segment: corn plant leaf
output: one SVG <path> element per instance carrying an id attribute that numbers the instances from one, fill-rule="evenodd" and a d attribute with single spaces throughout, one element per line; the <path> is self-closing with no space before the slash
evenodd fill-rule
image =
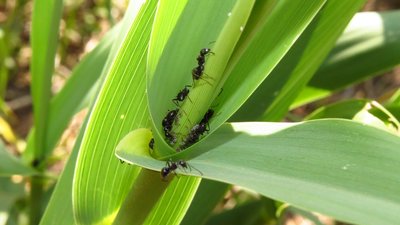
<path id="1" fill-rule="evenodd" d="M 338 40 L 335 47 L 315 75 L 309 82 L 303 91 L 299 95 L 293 103 L 291 107 L 292 108 L 329 96 L 333 92 L 380 74 L 385 71 L 389 70 L 400 63 L 400 24 L 396 22 L 400 20 L 400 10 L 395 11 L 385 12 L 378 13 L 376 12 L 365 12 L 356 14 L 342 35 Z"/>
<path id="2" fill-rule="evenodd" d="M 245 60 L 236 62 L 244 67 L 237 66 L 238 70 L 234 76 L 230 75 L 216 103 L 216 113 L 218 117 L 211 121 L 211 127 L 216 127 L 222 124 L 245 100 L 266 76 L 265 67 L 272 69 L 285 54 L 311 21 L 326 1 L 315 1 L 300 2 L 288 1 L 279 1 L 272 9 L 264 11 L 265 15 L 261 16 L 257 14 L 257 18 L 262 17 L 262 21 L 257 21 L 250 16 L 249 21 L 256 24 L 247 24 L 243 34 L 251 40 L 238 42 L 243 45 L 250 46 L 245 53 L 235 51 L 233 56 Z M 200 49 L 207 46 L 208 42 L 215 40 L 232 7 L 228 7 L 218 1 L 213 1 L 213 11 L 226 12 L 226 14 L 219 13 L 212 17 L 215 23 L 211 24 L 204 20 L 206 13 L 198 11 L 197 0 L 196 7 L 192 9 L 188 15 L 182 14 L 182 24 L 178 21 L 177 26 L 165 48 L 154 76 L 153 83 L 149 90 L 150 107 L 155 126 L 155 140 L 164 155 L 172 152 L 162 138 L 161 121 L 168 109 L 173 109 L 173 104 L 171 100 L 182 87 L 191 83 L 190 71 L 196 64 L 195 60 Z M 246 34 L 246 27 L 256 27 L 258 32 L 256 35 Z M 199 17 L 197 24 L 190 23 L 186 21 L 194 21 L 195 16 Z M 230 61 L 226 71 L 237 64 Z M 197 38 L 187 38 L 188 33 Z M 209 7 L 199 7 L 205 10 Z M 171 74 L 167 71 L 175 71 Z M 221 24 L 216 23 L 222 20 Z M 246 77 L 241 74 L 248 74 Z M 190 1 L 186 8 L 190 6 Z M 229 104 L 225 102 L 229 100 Z"/>
<path id="3" fill-rule="evenodd" d="M 390 113 L 390 112 L 377 102 L 375 101 L 363 99 L 354 99 L 352 100 L 343 101 L 324 106 L 319 108 L 310 114 L 304 119 L 308 120 L 312 120 L 326 118 L 337 118 L 352 119 L 352 120 L 391 132 L 395 134 L 399 134 L 400 128 L 400 124 L 396 117 Z"/>
<path id="4" fill-rule="evenodd" d="M 175 28 L 178 21 L 188 2 L 188 0 L 183 0 L 179 1 L 160 1 L 152 30 L 149 46 L 148 57 L 147 73 L 149 76 L 149 80 L 151 80 L 165 46 L 168 41 L 171 34 Z"/>
<path id="5" fill-rule="evenodd" d="M 26 176 L 30 175 L 34 175 L 37 173 L 35 170 L 28 166 L 24 164 L 17 158 L 7 151 L 6 147 L 2 141 L 0 139 L 0 177 L 10 177 L 14 175 L 22 175 Z"/>
<path id="6" fill-rule="evenodd" d="M 41 218 L 40 225 L 50 225 L 54 224 L 65 225 L 72 225 L 76 224 L 74 219 L 72 201 L 72 187 L 74 171 L 79 148 L 81 143 L 84 129 L 81 130 L 75 142 L 75 144 L 71 154 L 57 183 L 44 213 L 43 217 Z M 82 127 L 85 128 L 87 123 L 87 117 Z"/>
<path id="7" fill-rule="evenodd" d="M 211 214 L 216 206 L 223 198 L 226 193 L 229 189 L 231 185 L 224 183 L 211 180 L 202 179 L 200 185 L 186 214 L 184 218 L 181 223 L 181 225 L 204 224 L 207 219 Z"/>
<path id="8" fill-rule="evenodd" d="M 63 5 L 61 0 L 54 0 L 52 1 L 35 1 L 33 5 L 32 20 L 32 30 L 31 34 L 32 56 L 31 65 L 32 81 L 31 90 L 33 99 L 34 111 L 34 118 L 36 130 L 34 145 L 35 143 L 34 154 L 37 159 L 42 159 L 45 155 L 45 144 L 47 132 L 50 99 L 51 97 L 51 79 L 54 68 L 55 56 L 57 45 L 59 25 L 62 13 L 62 7 Z"/>
<path id="9" fill-rule="evenodd" d="M 74 67 L 70 77 L 61 91 L 54 96 L 50 102 L 48 120 L 48 131 L 45 142 L 46 148 L 45 155 L 50 155 L 59 139 L 73 116 L 76 113 L 84 107 L 87 107 L 89 101 L 95 94 L 96 85 L 99 79 L 110 51 L 111 46 L 119 32 L 120 25 L 116 25 L 113 29 L 108 32 L 97 46 L 81 60 L 79 64 Z M 28 142 L 27 147 L 23 154 L 24 161 L 28 162 L 32 161 L 34 156 L 33 152 L 34 146 L 34 129 L 32 129 L 28 138 Z"/>
<path id="10" fill-rule="evenodd" d="M 159 135 L 154 135 L 158 146 L 157 150 L 161 151 L 160 155 L 167 155 L 169 149 L 161 136 L 162 131 L 159 125 L 167 110 L 172 108 L 174 104 L 171 101 L 184 86 L 192 83 L 191 72 L 193 67 L 196 66 L 196 58 L 200 50 L 205 47 L 209 47 L 210 43 L 216 40 L 224 25 L 228 18 L 228 13 L 232 10 L 235 0 L 219 1 L 214 1 L 208 0 L 206 1 L 189 1 L 186 6 L 173 31 L 168 42 L 166 44 L 157 64 L 157 68 L 154 70 L 154 74 L 147 74 L 151 80 L 149 87 L 149 102 L 153 120 L 157 129 L 153 131 Z M 169 24 L 168 22 L 160 21 L 165 25 Z M 213 24 L 208 22 L 213 20 Z M 206 15 L 207 20 L 203 19 Z"/>
<path id="11" fill-rule="evenodd" d="M 2 222 L 6 220 L 10 221 L 12 216 L 10 212 L 13 206 L 18 200 L 19 199 L 23 198 L 24 194 L 24 186 L 22 182 L 18 183 L 12 181 L 10 177 L 0 177 L 0 212 L 2 216 Z"/>
<path id="12" fill-rule="evenodd" d="M 263 201 L 261 200 L 250 201 L 242 204 L 232 209 L 226 210 L 213 216 L 208 219 L 205 225 L 222 225 L 226 224 L 235 225 L 248 225 L 257 224 L 257 219 L 259 219 L 264 205 Z"/>
<path id="13" fill-rule="evenodd" d="M 109 54 L 111 48 L 117 36 L 120 32 L 121 24 L 118 24 L 110 30 L 102 39 L 95 49 L 86 55 L 74 68 L 69 79 L 61 90 L 51 101 L 49 115 L 49 126 L 48 128 L 49 132 L 47 136 L 46 149 L 51 152 L 65 128 L 68 124 L 73 115 L 83 108 L 88 106 L 88 103 L 95 93 L 95 89 Z"/>
<path id="14" fill-rule="evenodd" d="M 392 114 L 396 117 L 399 122 L 400 120 L 400 89 L 396 91 L 392 96 L 385 104 L 385 108 L 389 110 L 391 113 Z"/>
<path id="15" fill-rule="evenodd" d="M 195 155 L 187 155 L 189 166 L 197 169 L 185 170 L 177 170 L 177 174 L 186 174 L 233 184 L 249 188 L 263 195 L 306 209 L 323 213 L 343 221 L 360 224 L 395 224 L 400 207 L 400 197 L 397 185 L 400 179 L 400 170 L 399 137 L 378 129 L 347 120 L 332 119 L 330 120 L 318 120 L 301 123 L 239 123 L 227 124 L 223 126 L 207 139 L 194 147 L 198 150 Z M 130 147 L 134 139 L 131 135 L 127 135 L 118 146 L 116 153 L 119 157 L 131 163 L 153 170 L 157 170 L 164 164 L 152 158 L 147 151 Z"/>
<path id="16" fill-rule="evenodd" d="M 93 51 L 92 53 L 89 53 L 77 68 L 73 72 L 72 78 L 76 81 L 69 81 L 59 94 L 65 96 L 74 89 L 72 83 L 76 84 L 76 83 L 80 78 L 84 80 L 77 84 L 82 88 L 94 88 L 96 87 L 91 87 L 88 80 L 94 81 L 100 77 L 97 72 L 104 74 L 107 73 L 111 63 L 114 59 L 118 48 L 127 32 L 127 25 L 123 24 L 121 25 L 117 25 L 110 31 Z M 57 184 L 48 206 L 42 219 L 40 224 L 76 224 L 74 217 L 72 205 L 72 186 L 77 157 L 83 133 L 86 127 L 86 119 L 82 129 L 78 137 L 71 155 L 63 172 Z M 129 22 L 135 18 L 140 8 L 140 4 L 132 4 L 128 9 L 124 19 Z M 82 103 L 80 100 L 76 99 L 75 105 L 69 104 L 71 111 L 76 111 Z M 55 104 L 63 99 L 63 97 L 56 97 L 51 104 Z M 107 54 L 108 56 L 107 62 L 102 61 Z M 93 73 L 86 74 L 84 73 L 92 70 Z M 89 76 L 92 78 L 81 78 L 84 76 Z M 112 42 L 114 42 L 112 49 L 111 46 Z M 63 214 L 58 214 L 61 210 Z M 98 94 L 94 93 L 95 97 Z M 118 33 L 117 37 L 114 36 Z"/>
<path id="17" fill-rule="evenodd" d="M 129 7 L 139 9 L 136 16 L 124 21 L 122 29 L 125 34 L 122 38 L 122 42 L 117 46 L 116 56 L 111 65 L 93 109 L 80 148 L 75 171 L 73 187 L 73 211 L 78 224 L 91 224 L 95 223 L 110 224 L 114 219 L 118 211 L 130 189 L 140 169 L 126 164 L 121 164 L 118 159 L 114 157 L 114 149 L 119 140 L 124 134 L 137 127 L 149 127 L 149 121 L 145 91 L 146 56 L 150 33 L 156 9 L 157 1 L 149 1 L 145 2 L 131 2 Z"/>
<path id="18" fill-rule="evenodd" d="M 290 105 L 314 74 L 326 56 L 334 45 L 336 40 L 345 28 L 347 24 L 364 2 L 364 0 L 351 1 L 329 0 L 324 6 L 313 21 L 302 34 L 298 38 L 291 49 L 267 77 L 251 97 L 231 119 L 231 121 L 240 121 L 259 120 L 278 121 L 282 119 L 288 110 Z"/>

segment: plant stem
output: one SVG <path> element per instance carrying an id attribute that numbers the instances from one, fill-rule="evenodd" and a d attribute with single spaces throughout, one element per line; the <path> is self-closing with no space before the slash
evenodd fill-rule
<path id="1" fill-rule="evenodd" d="M 39 176 L 32 176 L 31 179 L 31 185 L 30 206 L 30 213 L 29 217 L 30 225 L 38 225 L 42 216 L 42 207 L 43 187 L 43 178 Z"/>
<path id="2" fill-rule="evenodd" d="M 160 174 L 161 173 L 145 169 L 142 169 L 135 181 L 134 186 L 133 186 L 124 203 L 121 207 L 115 220 L 113 224 L 129 224 L 131 225 L 142 224 L 145 220 L 168 186 L 169 182 L 164 182 L 160 180 Z"/>

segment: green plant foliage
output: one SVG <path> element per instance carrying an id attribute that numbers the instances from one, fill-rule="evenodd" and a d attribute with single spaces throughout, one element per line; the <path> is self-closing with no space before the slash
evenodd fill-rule
<path id="1" fill-rule="evenodd" d="M 228 14 L 233 8 L 235 1 L 231 0 L 227 1 L 202 1 L 189 1 L 170 37 L 169 41 L 163 49 L 163 54 L 161 55 L 154 75 L 148 74 L 152 80 L 149 86 L 149 102 L 153 119 L 155 124 L 154 131 L 159 135 L 154 135 L 157 146 L 158 156 L 165 156 L 173 152 L 164 141 L 161 134 L 162 132 L 160 125 L 166 111 L 173 107 L 172 99 L 176 96 L 177 91 L 186 85 L 193 83 L 190 74 L 194 66 L 196 66 L 196 58 L 201 48 L 208 47 L 211 42 L 216 40 L 221 29 L 228 18 Z M 205 15 L 214 22 L 211 24 L 204 19 Z M 169 24 L 163 20 L 161 24 L 164 26 Z M 175 71 L 172 73 L 166 73 L 166 71 Z M 191 38 L 187 38 L 189 33 Z M 153 46 L 160 46 L 155 44 Z"/>
<path id="2" fill-rule="evenodd" d="M 251 40 L 242 43 L 249 46 L 245 53 L 233 53 L 242 60 L 235 63 L 230 63 L 225 71 L 225 76 L 229 76 L 224 86 L 221 94 L 216 101 L 216 113 L 218 117 L 211 121 L 210 127 L 215 128 L 222 124 L 245 100 L 259 84 L 266 75 L 265 70 L 266 66 L 273 68 L 274 62 L 278 63 L 283 56 L 314 17 L 325 1 L 311 1 L 307 3 L 288 1 L 280 1 L 271 12 L 265 11 L 263 15 L 256 15 L 264 19 L 256 23 L 255 19 L 250 18 L 256 25 L 250 24 L 250 27 L 257 26 L 257 35 L 246 34 L 246 26 L 243 34 Z M 182 24 L 177 23 L 176 32 L 171 34 L 171 40 L 166 46 L 157 68 L 153 84 L 149 92 L 149 101 L 152 115 L 156 128 L 157 133 L 154 137 L 161 155 L 165 153 L 164 159 L 169 159 L 172 152 L 163 139 L 161 133 L 161 121 L 167 109 L 172 109 L 173 105 L 171 100 L 184 85 L 191 83 L 189 74 L 195 64 L 195 58 L 202 47 L 210 40 L 217 40 L 216 36 L 222 25 L 218 25 L 218 21 L 225 22 L 227 17 L 223 14 L 213 19 L 212 27 L 204 18 L 204 10 L 208 9 L 213 13 L 222 11 L 229 13 L 231 8 L 224 8 L 216 11 L 216 5 L 200 7 L 204 9 L 199 13 L 197 4 L 191 8 L 189 1 L 188 9 L 182 15 Z M 190 114 L 199 110 L 208 110 L 207 106 L 203 106 L 207 108 L 186 110 L 186 114 Z M 197 38 L 187 39 L 188 32 Z M 234 67 L 241 71 L 226 72 Z M 174 73 L 166 76 L 164 71 L 174 71 Z M 192 23 L 188 24 L 186 16 L 191 18 Z M 195 102 L 197 98 L 190 97 L 190 101 Z M 200 14 L 198 19 L 194 20 L 196 13 Z M 293 24 L 294 15 L 297 22 Z M 202 86 L 209 86 L 206 82 Z M 221 91 L 217 90 L 216 95 Z M 262 44 L 263 48 L 258 47 Z M 274 33 L 279 35 L 270 35 Z M 173 63 L 177 61 L 181 63 Z"/>
<path id="3" fill-rule="evenodd" d="M 61 91 L 52 98 L 51 85 L 59 34 L 71 35 L 69 28 L 81 19 L 89 21 L 94 18 L 114 20 L 110 0 L 96 4 L 91 15 L 81 17 L 80 13 L 66 16 L 60 33 L 63 0 L 33 1 L 32 23 L 31 36 L 32 52 L 31 67 L 34 128 L 30 132 L 21 158 L 13 156 L 0 141 L 0 214 L 5 214 L 9 224 L 21 223 L 28 215 L 30 224 L 126 224 L 170 225 L 187 224 L 243 224 L 280 223 L 287 213 L 299 214 L 319 224 L 318 220 L 310 211 L 316 211 L 349 223 L 364 224 L 397 224 L 400 207 L 398 184 L 400 180 L 399 124 L 400 112 L 400 91 L 386 94 L 386 102 L 370 99 L 351 99 L 327 105 L 321 104 L 309 115 L 288 114 L 289 110 L 320 98 L 331 96 L 333 92 L 376 75 L 399 64 L 399 11 L 360 13 L 353 17 L 365 1 L 319 0 L 294 1 L 290 0 L 184 0 L 176 1 L 160 0 L 130 1 L 122 21 L 111 29 L 95 49 L 84 57 L 72 70 L 71 76 Z M 74 114 L 86 107 L 90 108 L 65 168 L 54 186 L 53 170 L 46 167 L 59 155 L 51 156 L 61 136 Z M 234 185 L 241 186 L 240 196 L 233 193 L 235 207 L 217 212 L 213 211 L 229 189 Z M 166 140 L 162 121 L 168 111 L 180 108 L 170 132 L 177 137 L 175 141 Z M 9 36 L 0 31 L 0 58 L 10 55 Z M 205 125 L 206 129 L 198 141 L 185 145 L 196 125 Z M 163 168 L 171 165 L 169 161 L 187 160 L 187 168 L 178 164 L 163 178 Z M 3 96 L 9 70 L 0 68 L 0 95 Z M 175 104 L 173 100 L 184 86 L 190 90 L 184 101 Z M 71 41 L 62 38 L 60 56 L 62 64 Z M 305 122 L 243 122 L 248 121 L 280 121 L 285 118 L 304 118 Z M 13 184 L 12 175 L 28 177 L 27 182 Z M 208 123 L 202 120 L 209 108 L 215 111 Z M 0 98 L 1 108 L 9 115 L 5 100 Z M 23 10 L 24 0 L 14 10 Z M 205 48 L 211 52 L 199 58 Z M 23 195 L 24 187 L 29 187 L 27 197 Z M 153 137 L 154 148 L 148 146 Z M 194 80 L 196 74 L 203 77 Z"/>
<path id="4" fill-rule="evenodd" d="M 17 158 L 9 153 L 4 145 L 4 144 L 1 140 L 0 143 L 0 177 L 9 177 L 16 174 L 21 175 L 27 176 L 37 174 L 37 172 L 33 169 L 25 165 Z"/>
<path id="5" fill-rule="evenodd" d="M 199 170 L 179 171 L 177 172 L 238 185 L 252 189 L 266 196 L 293 204 L 306 209 L 321 212 L 342 220 L 362 224 L 395 224 L 397 213 L 400 209 L 400 200 L 396 184 L 399 180 L 400 168 L 396 165 L 400 164 L 400 156 L 398 148 L 400 141 L 398 137 L 379 129 L 344 120 L 317 120 L 304 123 L 240 123 L 223 126 L 202 143 L 194 147 L 198 155 L 193 157 L 188 163 Z M 158 170 L 164 164 L 152 158 L 146 150 L 130 148 L 135 141 L 135 135 L 127 135 L 117 147 L 117 155 L 130 163 L 154 170 Z"/>
<path id="6" fill-rule="evenodd" d="M 133 128 L 149 126 L 145 89 L 146 81 L 145 81 L 147 46 L 157 3 L 156 1 L 148 1 L 142 7 L 136 2 L 136 7 L 140 7 L 137 17 L 132 20 L 124 20 L 123 29 L 128 28 L 122 43 L 117 46 L 118 50 L 93 108 L 80 148 L 75 171 L 73 187 L 73 209 L 76 220 L 79 224 L 111 223 L 140 170 L 139 168 L 121 164 L 113 155 L 113 150 L 121 137 Z M 131 26 L 124 26 L 126 24 Z"/>
<path id="7" fill-rule="evenodd" d="M 184 219 L 182 220 L 181 225 L 202 224 L 206 221 L 208 217 L 212 212 L 215 207 L 223 198 L 227 191 L 230 187 L 230 185 L 225 183 L 213 181 L 213 180 L 202 179 L 195 196 L 188 210 L 185 215 Z"/>
<path id="8" fill-rule="evenodd" d="M 389 70 L 400 63 L 400 24 L 396 22 L 400 20 L 400 10 L 395 11 L 385 12 L 378 13 L 376 12 L 370 12 L 358 13 L 352 20 L 342 35 L 338 40 L 335 47 L 331 52 L 329 56 L 321 67 L 307 85 L 307 86 L 299 95 L 291 107 L 293 108 L 330 95 L 335 91 L 356 83 Z"/>
<path id="9" fill-rule="evenodd" d="M 235 121 L 262 120 L 269 121 L 279 121 L 286 113 L 292 102 L 311 78 L 333 46 L 336 40 L 340 35 L 347 24 L 364 2 L 363 0 L 351 1 L 329 0 L 324 6 L 313 21 L 302 34 L 297 36 L 294 45 L 264 81 L 243 107 L 230 120 Z M 288 23 L 292 23 L 293 17 L 290 17 Z M 298 15 L 298 11 L 292 14 Z M 284 29 L 287 26 L 281 25 Z M 276 45 L 276 41 L 271 43 Z M 271 63 L 269 60 L 265 63 Z M 236 101 L 233 97 L 232 101 Z M 286 13 L 282 12 L 280 15 Z"/>
<path id="10" fill-rule="evenodd" d="M 263 204 L 262 200 L 258 200 L 256 201 L 252 201 L 241 205 L 231 210 L 228 210 L 212 217 L 207 221 L 206 225 L 249 225 L 256 224 L 257 220 L 259 217 L 263 208 Z"/>
<path id="11" fill-rule="evenodd" d="M 110 51 L 111 46 L 120 30 L 120 25 L 116 25 L 110 32 L 108 32 L 96 48 L 83 58 L 81 62 L 75 67 L 71 74 L 71 76 L 59 93 L 52 98 L 49 108 L 48 123 L 48 133 L 46 139 L 46 156 L 50 155 L 54 149 L 55 146 L 71 119 L 78 111 L 87 106 L 89 102 L 95 93 L 96 85 L 97 84 L 105 64 Z M 34 130 L 33 128 L 28 139 L 27 149 L 24 152 L 23 157 L 25 161 L 29 162 L 33 159 L 34 155 L 33 151 L 34 147 Z"/>
<path id="12" fill-rule="evenodd" d="M 51 1 L 34 1 L 32 20 L 32 33 L 31 37 L 32 53 L 31 69 L 32 77 L 32 88 L 31 86 L 34 108 L 34 114 L 36 131 L 35 136 L 35 144 L 34 153 L 36 159 L 43 159 L 45 155 L 45 142 L 47 133 L 48 119 L 48 114 L 51 95 L 51 79 L 54 69 L 55 55 L 57 47 L 58 33 L 61 15 L 62 13 L 62 0 L 53 0 Z"/>
<path id="13" fill-rule="evenodd" d="M 1 201 L 0 206 L 0 214 L 2 215 L 2 219 L 3 221 L 7 221 L 7 224 L 12 224 L 11 222 L 16 220 L 11 213 L 10 213 L 18 202 L 19 199 L 23 198 L 24 194 L 24 188 L 22 184 L 22 183 L 17 184 L 14 182 L 8 177 L 0 177 L 0 197 Z"/>
<path id="14" fill-rule="evenodd" d="M 312 120 L 326 118 L 340 118 L 349 119 L 380 128 L 384 130 L 393 132 L 395 134 L 399 134 L 400 123 L 391 113 L 377 102 L 376 101 L 364 100 L 361 99 L 357 100 L 349 100 L 332 104 L 330 105 L 324 106 L 316 110 L 305 118 L 307 120 Z"/>

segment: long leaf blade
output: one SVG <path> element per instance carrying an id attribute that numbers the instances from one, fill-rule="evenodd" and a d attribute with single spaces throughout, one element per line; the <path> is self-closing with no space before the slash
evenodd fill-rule
<path id="1" fill-rule="evenodd" d="M 380 13 L 372 12 L 365 12 L 356 14 L 342 35 L 338 40 L 335 47 L 305 88 L 299 95 L 293 103 L 291 109 L 303 104 L 320 99 L 329 95 L 333 92 L 342 89 L 347 86 L 353 84 L 380 74 L 384 71 L 391 69 L 400 63 L 400 26 L 397 22 L 400 18 L 400 11 L 393 11 Z"/>
<path id="2" fill-rule="evenodd" d="M 31 40 L 32 50 L 31 70 L 32 76 L 32 92 L 34 108 L 34 117 L 36 130 L 35 137 L 35 157 L 39 159 L 44 158 L 48 122 L 47 118 L 48 114 L 51 95 L 51 79 L 54 69 L 55 55 L 57 47 L 58 32 L 62 11 L 62 0 L 52 0 L 50 1 L 34 1 L 32 20 L 32 42 Z"/>
<path id="3" fill-rule="evenodd" d="M 396 224 L 400 207 L 400 197 L 397 185 L 400 180 L 400 153 L 398 147 L 400 143 L 399 137 L 372 127 L 345 120 L 319 120 L 302 123 L 240 123 L 223 126 L 205 141 L 197 146 L 198 150 L 205 152 L 187 162 L 201 171 L 202 175 L 195 171 L 178 171 L 178 172 L 234 184 L 252 189 L 266 196 L 279 200 L 291 203 L 300 207 L 324 213 L 348 222 L 363 224 Z M 130 148 L 129 134 L 120 144 L 116 154 L 132 163 L 137 164 L 153 170 L 160 168 L 160 162 L 135 149 Z"/>
<path id="4" fill-rule="evenodd" d="M 87 224 L 100 223 L 111 224 L 117 212 L 133 183 L 134 179 L 139 172 L 139 168 L 121 164 L 114 156 L 114 148 L 120 138 L 126 133 L 133 128 L 149 126 L 145 89 L 146 59 L 147 48 L 153 19 L 156 8 L 157 1 L 147 1 L 146 3 L 132 2 L 130 6 L 141 7 L 137 17 L 124 21 L 122 29 L 127 29 L 126 36 L 123 36 L 123 42 L 117 46 L 118 51 L 93 109 L 82 142 L 75 171 L 73 190 L 74 215 L 78 223 Z"/>

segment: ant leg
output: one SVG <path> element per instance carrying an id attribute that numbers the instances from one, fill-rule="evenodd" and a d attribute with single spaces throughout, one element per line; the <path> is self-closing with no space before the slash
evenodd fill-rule
<path id="1" fill-rule="evenodd" d="M 177 99 L 173 99 L 172 102 L 178 107 L 180 107 L 179 102 L 179 100 Z"/>
<path id="2" fill-rule="evenodd" d="M 197 173 L 198 171 L 200 175 L 203 176 L 203 173 L 199 170 L 193 166 L 189 164 L 188 165 L 189 169 L 190 167 L 190 172 L 192 168 L 193 169 L 197 171 Z"/>
<path id="3" fill-rule="evenodd" d="M 223 90 L 223 89 L 222 87 L 218 95 L 217 96 L 217 97 L 220 96 Z"/>
<path id="4" fill-rule="evenodd" d="M 212 80 L 216 80 L 214 78 L 203 72 L 203 75 L 208 78 Z"/>
<path id="5" fill-rule="evenodd" d="M 211 83 L 202 77 L 198 78 L 204 81 L 211 86 L 212 86 L 212 83 Z M 209 78 L 211 78 L 210 76 Z M 207 75 L 207 77 L 208 77 L 208 76 Z"/>

